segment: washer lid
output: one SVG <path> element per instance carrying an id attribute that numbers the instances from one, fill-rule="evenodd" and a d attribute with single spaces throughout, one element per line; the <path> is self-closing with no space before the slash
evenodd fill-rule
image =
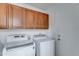
<path id="1" fill-rule="evenodd" d="M 48 36 L 44 35 L 34 35 L 33 39 L 34 37 L 34 41 L 35 40 L 47 39 L 48 39 Z"/>

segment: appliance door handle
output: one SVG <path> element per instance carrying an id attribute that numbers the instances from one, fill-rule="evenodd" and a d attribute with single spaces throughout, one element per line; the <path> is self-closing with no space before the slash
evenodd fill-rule
<path id="1" fill-rule="evenodd" d="M 7 50 L 16 48 L 20 47 L 27 46 L 27 47 L 33 45 L 33 43 L 27 43 L 29 44 L 18 45 L 18 46 L 6 47 Z"/>

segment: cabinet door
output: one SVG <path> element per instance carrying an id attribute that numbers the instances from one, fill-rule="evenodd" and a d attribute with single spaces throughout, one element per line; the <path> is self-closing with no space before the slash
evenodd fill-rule
<path id="1" fill-rule="evenodd" d="M 49 25 L 49 19 L 48 21 L 49 17 L 48 14 L 43 14 L 43 21 L 44 21 L 43 25 L 45 29 L 48 29 Z"/>
<path id="2" fill-rule="evenodd" d="M 12 22 L 10 24 L 12 23 L 12 28 L 18 28 L 16 29 L 22 28 L 23 24 L 22 19 L 23 21 L 23 9 L 20 7 L 13 5 L 11 5 L 11 8 L 9 12 L 12 12 L 9 14 L 13 16 L 9 16 L 13 18 L 11 18 L 12 20 Z"/>
<path id="3" fill-rule="evenodd" d="M 6 29 L 7 27 L 7 17 L 8 13 L 7 15 L 8 10 L 7 12 L 8 8 L 8 5 L 6 4 L 0 3 L 0 29 Z"/>
<path id="4" fill-rule="evenodd" d="M 38 12 L 35 12 L 35 14 L 34 25 L 36 29 L 47 29 L 48 27 L 48 16 L 46 14 Z"/>
<path id="5" fill-rule="evenodd" d="M 33 11 L 28 9 L 24 9 L 24 13 L 23 11 L 24 15 L 23 14 L 24 18 L 24 28 L 29 29 L 35 28 L 34 27 L 34 12 Z"/>
<path id="6" fill-rule="evenodd" d="M 34 23 L 36 29 L 40 29 L 44 26 L 42 26 L 43 20 L 43 15 L 41 13 L 37 12 L 35 12 L 35 16 Z"/>

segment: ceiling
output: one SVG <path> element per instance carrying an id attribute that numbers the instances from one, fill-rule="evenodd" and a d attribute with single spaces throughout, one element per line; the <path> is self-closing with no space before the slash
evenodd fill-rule
<path id="1" fill-rule="evenodd" d="M 24 4 L 28 5 L 38 8 L 45 10 L 47 10 L 49 8 L 56 6 L 64 6 L 62 5 L 70 6 L 74 6 L 79 7 L 79 4 L 77 3 L 26 3 Z"/>

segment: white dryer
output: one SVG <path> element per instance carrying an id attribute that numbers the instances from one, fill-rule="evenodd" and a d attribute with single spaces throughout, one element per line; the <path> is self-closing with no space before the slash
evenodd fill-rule
<path id="1" fill-rule="evenodd" d="M 33 41 L 34 40 L 28 40 L 27 36 L 23 35 L 10 35 L 7 37 L 7 41 L 3 51 L 3 56 L 35 56 L 35 45 Z"/>
<path id="2" fill-rule="evenodd" d="M 44 36 L 36 36 L 38 37 L 34 37 L 34 40 L 36 48 L 36 56 L 55 56 L 55 40 L 49 39 L 48 37 Z"/>

